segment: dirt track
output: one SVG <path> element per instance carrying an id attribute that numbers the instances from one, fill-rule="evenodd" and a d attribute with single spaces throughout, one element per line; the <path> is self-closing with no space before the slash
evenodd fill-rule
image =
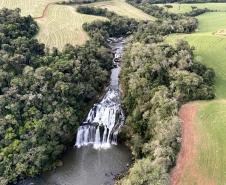
<path id="1" fill-rule="evenodd" d="M 179 116 L 182 122 L 182 147 L 177 160 L 177 164 L 175 168 L 173 170 L 171 176 L 171 185 L 181 185 L 182 177 L 184 173 L 185 170 L 189 164 L 188 160 L 189 161 L 191 161 L 195 154 L 194 145 L 195 140 L 194 125 L 193 121 L 197 112 L 197 108 L 195 105 L 189 104 L 183 105 L 179 113 Z"/>
<path id="2" fill-rule="evenodd" d="M 36 19 L 40 19 L 44 18 L 48 9 L 48 7 L 56 3 L 48 3 L 45 7 L 43 11 L 41 16 L 35 17 L 33 18 Z"/>

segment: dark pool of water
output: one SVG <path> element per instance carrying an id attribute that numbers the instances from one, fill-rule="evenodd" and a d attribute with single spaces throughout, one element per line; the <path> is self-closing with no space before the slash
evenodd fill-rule
<path id="1" fill-rule="evenodd" d="M 41 176 L 34 179 L 28 179 L 25 181 L 19 183 L 16 185 L 109 185 L 114 184 L 114 178 L 117 174 L 122 173 L 127 170 L 127 166 L 131 161 L 131 155 L 129 149 L 123 145 L 116 145 L 118 146 L 113 146 L 109 149 L 105 150 L 96 150 L 91 147 L 83 147 L 79 149 L 73 148 L 64 155 L 63 161 L 64 165 L 51 172 L 48 172 Z"/>

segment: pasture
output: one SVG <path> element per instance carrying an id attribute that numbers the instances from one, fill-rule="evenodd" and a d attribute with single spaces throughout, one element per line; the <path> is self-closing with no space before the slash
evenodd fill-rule
<path id="1" fill-rule="evenodd" d="M 198 113 L 197 128 L 199 130 L 200 138 L 199 142 L 197 145 L 197 158 L 194 162 L 198 164 L 200 172 L 204 174 L 202 175 L 206 177 L 215 182 L 216 185 L 221 185 L 225 184 L 226 180 L 226 146 L 225 148 L 226 142 L 225 136 L 226 130 L 226 103 L 225 99 L 220 101 L 214 101 L 206 103 L 202 103 L 202 104 Z"/>
<path id="2" fill-rule="evenodd" d="M 141 20 L 154 20 L 155 18 L 145 13 L 141 10 L 140 10 L 125 2 L 125 0 L 113 0 L 109 1 L 106 1 L 93 3 L 90 5 L 95 7 L 102 8 L 106 8 L 110 11 L 112 11 L 118 14 L 118 15 L 125 16 L 132 18 L 133 18 Z"/>
<path id="3" fill-rule="evenodd" d="M 166 7 L 165 9 L 171 12 L 176 13 L 183 13 L 190 12 L 192 10 L 192 6 L 201 9 L 207 8 L 211 10 L 222 11 L 226 11 L 226 3 L 202 3 L 186 4 L 172 3 L 174 4 L 169 4 L 173 6 L 174 7 L 167 9 Z M 165 7 L 165 6 L 161 4 L 162 5 L 158 5 L 158 6 Z"/>

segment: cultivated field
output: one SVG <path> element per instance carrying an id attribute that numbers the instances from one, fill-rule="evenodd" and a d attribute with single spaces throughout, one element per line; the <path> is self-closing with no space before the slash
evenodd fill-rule
<path id="1" fill-rule="evenodd" d="M 124 16 L 126 16 L 132 18 L 143 20 L 154 20 L 155 18 L 134 7 L 125 2 L 125 0 L 110 0 L 112 1 L 107 1 L 99 2 L 91 4 L 91 6 L 93 6 L 101 8 L 106 8 L 111 11 L 113 11 L 118 14 Z"/>
<path id="2" fill-rule="evenodd" d="M 31 15 L 33 17 L 37 17 L 41 16 L 47 4 L 52 3 L 59 2 L 59 0 L 0 0 L 0 8 L 4 8 L 3 7 L 11 9 L 20 8 L 21 10 L 22 15 Z"/>
<path id="3" fill-rule="evenodd" d="M 173 179 L 177 179 L 171 185 L 194 185 L 192 184 L 201 185 L 223 185 L 226 181 L 226 150 L 225 146 L 226 142 L 226 71 L 226 37 L 218 34 L 220 30 L 226 30 L 226 12 L 215 12 L 213 13 L 208 13 L 198 16 L 199 24 L 197 32 L 189 35 L 176 35 L 170 36 L 167 40 L 172 43 L 179 38 L 187 40 L 191 45 L 195 47 L 195 55 L 197 60 L 214 69 L 216 74 L 216 99 L 218 100 L 201 102 L 190 104 L 187 106 L 197 106 L 197 112 L 193 121 L 194 126 L 193 127 L 195 135 L 193 138 L 193 142 L 190 147 L 193 153 L 180 151 L 180 155 L 183 160 L 178 161 L 177 168 L 181 167 L 180 171 L 173 175 Z M 188 118 L 190 115 L 189 111 L 185 110 Z M 182 144 L 182 148 L 189 147 Z M 185 130 L 185 135 L 189 133 Z"/>
<path id="4" fill-rule="evenodd" d="M 202 105 L 198 114 L 198 128 L 200 136 L 200 141 L 197 146 L 198 151 L 197 156 L 196 162 L 199 166 L 200 170 L 204 176 L 208 177 L 210 180 L 214 181 L 216 185 L 224 185 L 226 181 L 226 146 L 225 148 L 226 142 L 225 136 L 226 130 L 226 101 L 215 101 L 208 103 Z"/>
<path id="5" fill-rule="evenodd" d="M 184 13 L 188 12 L 192 10 L 192 6 L 203 9 L 203 8 L 207 8 L 211 10 L 224 11 L 226 11 L 226 3 L 206 3 L 190 4 L 181 4 L 175 3 L 173 4 L 169 4 L 173 6 L 173 8 L 169 8 L 168 11 L 176 13 Z M 165 6 L 163 5 L 158 5 L 161 6 Z"/>
<path id="6" fill-rule="evenodd" d="M 45 44 L 50 47 L 56 47 L 60 49 L 62 49 L 63 48 L 65 44 L 69 43 L 73 45 L 81 45 L 85 43 L 89 38 L 87 34 L 83 29 L 82 26 L 84 23 L 88 23 L 98 19 L 104 20 L 108 20 L 99 16 L 93 16 L 82 14 L 76 12 L 74 7 L 68 6 L 58 5 L 54 4 L 54 5 L 49 6 L 48 10 L 44 18 L 38 19 L 37 20 L 38 23 L 40 27 L 40 30 L 37 36 L 37 39 Z"/>

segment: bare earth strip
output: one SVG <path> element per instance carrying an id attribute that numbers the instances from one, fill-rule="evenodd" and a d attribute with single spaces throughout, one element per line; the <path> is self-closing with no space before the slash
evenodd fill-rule
<path id="1" fill-rule="evenodd" d="M 195 137 L 196 137 L 194 133 L 194 122 L 193 124 L 194 118 L 197 112 L 197 108 L 196 106 L 191 104 L 187 104 L 187 105 L 182 106 L 181 110 L 180 108 L 179 116 L 182 122 L 182 143 L 181 150 L 178 157 L 177 162 L 177 166 L 173 169 L 171 179 L 171 185 L 181 185 L 182 178 L 184 173 L 186 173 L 186 167 L 187 169 L 189 165 L 188 161 L 192 161 L 193 157 L 194 159 L 195 152 L 194 147 Z"/>
<path id="2" fill-rule="evenodd" d="M 172 170 L 171 175 L 171 180 L 170 185 L 215 185 L 215 183 L 208 179 L 200 173 L 198 164 L 194 161 L 197 161 L 195 160 L 197 156 L 197 147 L 199 143 L 199 136 L 197 132 L 196 122 L 196 118 L 198 110 L 198 104 L 196 103 L 190 103 L 185 105 L 180 109 L 179 116 L 182 122 L 182 145 L 181 150 L 178 156 L 177 163 L 176 167 Z"/>

